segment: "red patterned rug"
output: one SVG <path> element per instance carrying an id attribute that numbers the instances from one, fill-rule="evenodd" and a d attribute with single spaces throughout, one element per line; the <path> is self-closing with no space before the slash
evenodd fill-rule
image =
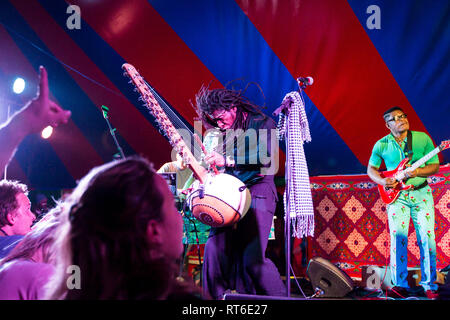
<path id="1" fill-rule="evenodd" d="M 385 265 L 389 263 L 389 235 L 387 221 L 386 206 L 379 197 L 376 185 L 365 175 L 354 175 L 350 176 L 327 176 L 311 177 L 312 192 L 315 211 L 315 226 L 314 237 L 308 240 L 310 257 L 319 256 L 329 260 L 337 265 L 352 277 L 361 277 L 361 267 L 368 265 Z M 436 224 L 435 228 L 437 247 L 437 269 L 442 268 L 450 264 L 450 165 L 442 166 L 439 172 L 428 179 L 433 192 L 435 204 L 435 216 Z M 413 225 L 411 220 L 409 229 L 408 256 L 408 266 L 415 267 L 420 265 L 420 256 Z"/>

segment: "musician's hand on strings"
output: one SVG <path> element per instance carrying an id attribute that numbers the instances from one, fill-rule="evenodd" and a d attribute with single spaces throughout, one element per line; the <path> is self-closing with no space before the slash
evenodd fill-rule
<path id="1" fill-rule="evenodd" d="M 385 178 L 384 181 L 384 186 L 387 188 L 395 188 L 397 186 L 398 182 L 396 179 L 392 178 Z"/>
<path id="2" fill-rule="evenodd" d="M 417 176 L 418 176 L 418 169 L 412 170 L 410 170 L 411 165 L 409 164 L 406 165 L 407 168 L 405 170 L 405 177 L 409 179 L 409 178 L 413 178 Z"/>
<path id="3" fill-rule="evenodd" d="M 62 123 L 67 123 L 71 113 L 70 111 L 64 110 L 56 103 L 49 99 L 49 92 L 47 72 L 45 68 L 41 65 L 40 70 L 40 76 L 39 89 L 36 97 L 24 106 L 15 116 L 22 125 L 21 127 L 29 133 L 35 133 L 40 131 L 49 125 L 55 127 Z"/>
<path id="4" fill-rule="evenodd" d="M 187 167 L 187 166 L 180 155 L 178 153 L 176 156 L 176 162 L 175 162 L 178 169 L 178 170 L 182 170 L 181 171 L 186 169 Z"/>
<path id="5" fill-rule="evenodd" d="M 214 151 L 211 152 L 206 154 L 204 158 L 204 161 L 209 165 L 215 165 L 221 167 L 225 166 L 225 158 L 221 155 L 218 153 Z"/>

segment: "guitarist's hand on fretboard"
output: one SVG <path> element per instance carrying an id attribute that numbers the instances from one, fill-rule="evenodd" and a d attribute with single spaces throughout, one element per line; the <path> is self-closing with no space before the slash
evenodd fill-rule
<path id="1" fill-rule="evenodd" d="M 409 178 L 413 178 L 417 176 L 418 176 L 418 168 L 413 170 L 411 170 L 408 168 L 412 166 L 409 164 L 407 164 L 406 167 L 407 167 L 404 171 L 405 173 L 405 177 L 409 179 Z"/>

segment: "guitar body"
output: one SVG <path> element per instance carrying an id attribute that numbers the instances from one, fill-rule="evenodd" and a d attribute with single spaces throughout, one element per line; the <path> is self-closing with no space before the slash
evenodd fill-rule
<path id="1" fill-rule="evenodd" d="M 188 203 L 195 218 L 203 223 L 212 227 L 224 227 L 232 225 L 244 217 L 250 206 L 251 202 L 251 196 L 249 190 L 242 181 L 231 175 L 223 173 L 217 174 L 208 174 L 203 185 L 198 180 L 194 182 L 192 191 L 187 198 Z"/>
<path id="2" fill-rule="evenodd" d="M 403 178 L 399 180 L 399 174 L 405 169 L 406 165 L 409 161 L 409 159 L 405 158 L 399 164 L 396 169 L 389 171 L 380 172 L 381 177 L 386 178 L 393 178 L 399 181 L 399 182 L 395 188 L 387 188 L 381 185 L 378 185 L 378 189 L 380 194 L 380 196 L 384 203 L 389 204 L 395 201 L 398 197 L 400 192 L 404 190 L 408 190 L 414 187 L 411 185 L 407 185 L 403 182 Z"/>
<path id="3" fill-rule="evenodd" d="M 395 188 L 387 188 L 381 185 L 378 185 L 378 189 L 382 200 L 387 204 L 390 204 L 395 201 L 398 197 L 401 191 L 410 189 L 415 187 L 411 185 L 407 185 L 402 181 L 405 180 L 405 173 L 404 171 L 409 160 L 408 158 L 404 158 L 399 164 L 396 169 L 389 171 L 380 172 L 381 177 L 386 178 L 394 178 L 399 182 Z M 417 161 L 410 167 L 407 169 L 412 171 L 424 164 L 430 159 L 441 151 L 450 148 L 450 140 L 442 141 L 440 145 Z"/>

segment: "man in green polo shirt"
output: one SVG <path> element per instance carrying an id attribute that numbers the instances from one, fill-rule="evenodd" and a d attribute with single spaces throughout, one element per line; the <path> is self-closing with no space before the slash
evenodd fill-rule
<path id="1" fill-rule="evenodd" d="M 413 171 L 406 169 L 407 185 L 413 185 L 414 189 L 401 191 L 397 200 L 387 206 L 387 210 L 390 234 L 390 260 L 391 276 L 394 287 L 394 291 L 400 293 L 401 297 L 409 294 L 407 278 L 407 249 L 409 222 L 411 217 L 415 228 L 421 259 L 421 279 L 420 284 L 429 298 L 437 298 L 436 269 L 436 246 L 434 229 L 435 223 L 434 201 L 431 189 L 426 182 L 426 178 L 439 171 L 439 160 L 437 154 L 422 166 Z M 402 160 L 408 156 L 413 159 L 409 163 L 414 163 L 435 148 L 431 139 L 426 133 L 411 131 L 412 145 L 409 151 L 407 142 L 409 127 L 407 116 L 400 107 L 391 107 L 383 115 L 387 128 L 392 132 L 376 142 L 370 158 L 367 172 L 370 178 L 378 184 L 387 187 L 395 187 L 398 182 L 393 178 L 383 178 L 378 171 L 383 160 L 388 171 L 395 169 Z"/>

